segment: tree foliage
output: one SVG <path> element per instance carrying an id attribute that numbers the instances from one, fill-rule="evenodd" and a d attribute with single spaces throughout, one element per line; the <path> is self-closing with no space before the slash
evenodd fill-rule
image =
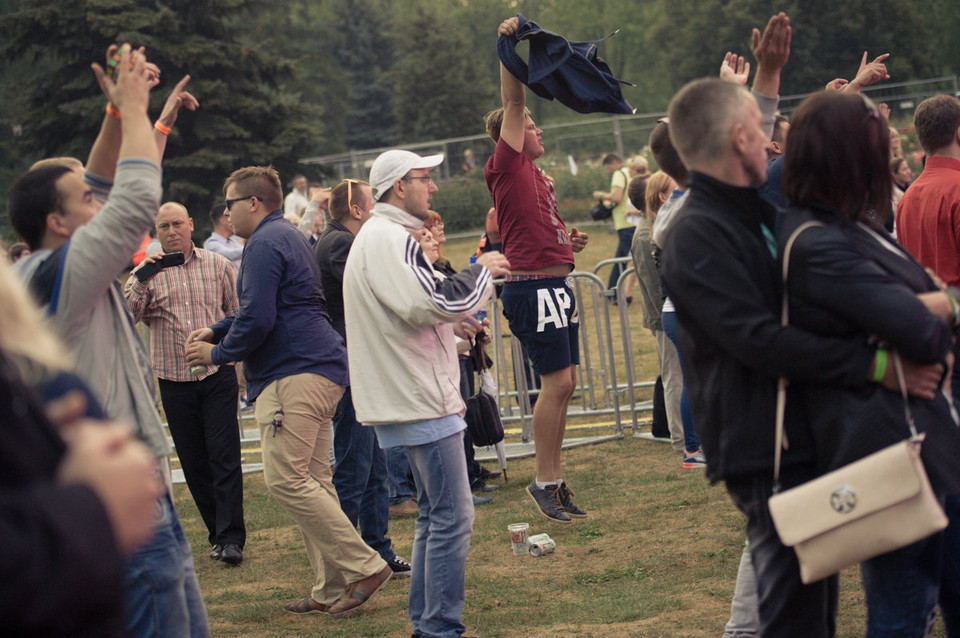
<path id="1" fill-rule="evenodd" d="M 302 101 L 290 87 L 295 76 L 295 65 L 272 52 L 270 37 L 257 22 L 264 8 L 253 0 L 170 0 L 166 4 L 117 0 L 30 0 L 2 19 L 6 57 L 29 61 L 36 72 L 21 107 L 23 133 L 16 150 L 29 161 L 51 155 L 72 155 L 84 159 L 103 115 L 104 102 L 88 64 L 101 60 L 109 43 L 126 41 L 147 47 L 147 56 L 163 70 L 162 85 L 153 91 L 151 113 L 158 114 L 168 90 L 187 72 L 193 77 L 188 89 L 199 97 L 201 108 L 195 113 L 183 112 L 167 144 L 164 163 L 165 199 L 181 201 L 194 210 L 208 206 L 224 177 L 237 167 L 253 164 L 273 164 L 283 171 L 296 171 L 296 159 L 318 144 L 321 106 Z"/>
<path id="2" fill-rule="evenodd" d="M 41 156 L 68 154 L 84 158 L 102 117 L 103 102 L 88 66 L 113 42 L 126 40 L 147 46 L 149 57 L 163 68 L 163 83 L 154 94 L 152 113 L 157 114 L 167 91 L 185 72 L 194 76 L 189 88 L 202 103 L 198 113 L 184 113 L 169 140 L 164 169 L 168 197 L 195 207 L 209 205 L 225 175 L 241 165 L 273 163 L 286 179 L 300 171 L 317 178 L 297 162 L 301 157 L 482 133 L 481 115 L 499 104 L 495 29 L 503 18 L 521 12 L 545 28 L 577 40 L 598 39 L 619 28 L 619 34 L 599 44 L 599 52 L 616 75 L 637 85 L 623 89 L 628 101 L 641 112 L 663 111 L 671 95 L 689 79 L 715 74 L 727 49 L 750 57 L 750 31 L 781 9 L 791 16 L 794 32 L 791 58 L 784 73 L 781 94 L 812 92 L 834 77 L 853 77 L 863 51 L 891 54 L 888 64 L 894 82 L 960 72 L 960 4 L 955 0 L 721 0 L 598 0 L 588 3 L 571 0 L 296 0 L 270 5 L 250 0 L 0 0 L 0 45 L 7 63 L 0 69 L 6 89 L 0 96 L 0 181 L 9 185 L 9 177 Z M 555 103 L 530 97 L 529 103 L 538 122 L 545 124 L 583 117 Z"/>

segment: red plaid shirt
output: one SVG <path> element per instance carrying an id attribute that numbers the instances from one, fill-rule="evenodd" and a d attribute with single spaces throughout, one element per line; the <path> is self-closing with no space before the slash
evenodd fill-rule
<path id="1" fill-rule="evenodd" d="M 195 381 L 199 378 L 192 375 L 185 354 L 186 337 L 194 330 L 212 325 L 224 317 L 235 314 L 238 309 L 234 268 L 225 257 L 194 246 L 191 259 L 181 266 L 166 268 L 145 283 L 140 283 L 132 273 L 124 288 L 125 297 L 135 320 L 141 321 L 150 328 L 150 341 L 153 365 L 156 375 L 163 379 L 178 382 Z M 200 378 L 204 378 L 215 372 L 219 367 L 212 364 Z"/>

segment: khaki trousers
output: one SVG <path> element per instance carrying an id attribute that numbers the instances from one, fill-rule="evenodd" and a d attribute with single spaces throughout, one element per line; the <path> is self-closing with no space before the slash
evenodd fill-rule
<path id="1" fill-rule="evenodd" d="M 332 435 L 331 421 L 344 389 L 322 376 L 317 374 L 297 374 L 269 383 L 256 400 L 255 416 L 261 431 L 264 476 L 267 488 L 300 527 L 310 563 L 316 575 L 316 581 L 311 594 L 315 601 L 330 606 L 343 594 L 347 585 L 379 573 L 387 565 L 377 553 L 366 545 L 342 511 L 332 480 L 332 472 L 329 459 Z M 275 414 L 283 410 L 283 425 L 275 431 L 272 425 Z"/>

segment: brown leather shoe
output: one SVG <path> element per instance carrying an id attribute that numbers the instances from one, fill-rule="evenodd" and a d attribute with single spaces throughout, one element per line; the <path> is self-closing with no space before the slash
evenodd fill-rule
<path id="1" fill-rule="evenodd" d="M 380 572 L 364 579 L 348 585 L 344 593 L 329 609 L 330 616 L 341 616 L 358 608 L 383 587 L 393 574 L 388 564 Z"/>
<path id="2" fill-rule="evenodd" d="M 311 596 L 298 601 L 284 605 L 284 610 L 290 613 L 301 615 L 326 614 L 329 613 L 329 606 L 318 603 Z"/>
<path id="3" fill-rule="evenodd" d="M 419 510 L 417 503 L 412 499 L 408 499 L 408 500 L 389 507 L 389 516 L 393 518 L 400 517 L 418 516 Z"/>

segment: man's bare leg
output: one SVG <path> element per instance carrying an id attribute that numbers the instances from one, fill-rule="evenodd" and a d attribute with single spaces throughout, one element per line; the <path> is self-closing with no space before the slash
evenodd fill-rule
<path id="1" fill-rule="evenodd" d="M 561 454 L 569 401 L 575 387 L 575 365 L 541 376 L 541 388 L 537 402 L 533 412 L 533 430 L 536 454 L 536 480 L 540 482 L 552 482 L 562 478 L 562 467 Z"/>
<path id="2" fill-rule="evenodd" d="M 557 522 L 569 523 L 573 518 L 582 518 L 587 514 L 572 502 L 572 494 L 562 481 L 562 468 L 561 453 L 567 418 L 567 408 L 576 383 L 576 367 L 572 366 L 541 376 L 541 391 L 533 415 L 533 426 L 535 441 L 537 477 L 527 490 L 545 516 Z"/>

